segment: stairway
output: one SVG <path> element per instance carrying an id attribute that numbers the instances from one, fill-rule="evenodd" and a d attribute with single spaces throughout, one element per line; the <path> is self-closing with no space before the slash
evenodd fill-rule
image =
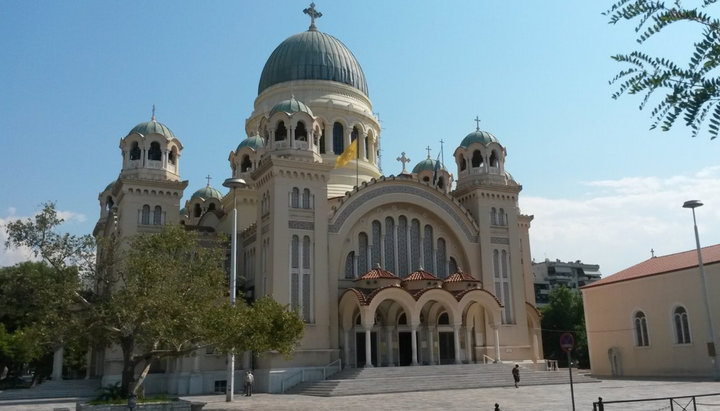
<path id="1" fill-rule="evenodd" d="M 513 382 L 511 372 L 513 364 L 471 364 L 449 365 L 417 366 L 346 369 L 323 381 L 300 383 L 287 392 L 293 394 L 321 396 L 338 396 L 440 390 L 512 386 Z M 569 375 L 566 369 L 555 371 L 536 371 L 521 367 L 521 385 L 539 385 L 568 384 Z M 573 383 L 599 382 L 599 381 L 586 375 L 573 372 Z"/>
<path id="2" fill-rule="evenodd" d="M 100 382 L 96 379 L 91 379 L 87 380 L 71 380 L 47 381 L 32 388 L 16 389 L 8 389 L 0 392 L 0 401 L 6 401 L 24 399 L 63 398 L 90 398 L 98 396 L 100 392 Z"/>

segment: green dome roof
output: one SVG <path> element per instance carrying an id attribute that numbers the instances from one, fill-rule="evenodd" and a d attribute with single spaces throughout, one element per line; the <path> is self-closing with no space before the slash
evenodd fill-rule
<path id="1" fill-rule="evenodd" d="M 113 181 L 107 185 L 104 191 L 106 191 L 111 190 L 114 185 L 116 181 L 115 179 L 114 181 Z"/>
<path id="2" fill-rule="evenodd" d="M 464 138 L 460 144 L 460 147 L 467 147 L 471 144 L 477 142 L 481 144 L 486 145 L 492 142 L 499 143 L 498 139 L 490 133 L 485 131 L 478 130 L 469 134 Z"/>
<path id="3" fill-rule="evenodd" d="M 278 46 L 269 57 L 263 69 L 258 88 L 258 95 L 266 89 L 280 83 L 297 80 L 325 80 L 343 83 L 353 87 L 368 96 L 367 84 L 361 67 L 356 58 L 348 48 L 333 36 L 312 29 L 289 37 Z"/>
<path id="4" fill-rule="evenodd" d="M 187 211 L 185 207 L 184 207 L 179 210 L 179 215 L 182 216 L 186 216 L 188 215 Z"/>
<path id="5" fill-rule="evenodd" d="M 247 138 L 241 142 L 238 146 L 236 150 L 237 151 L 244 147 L 248 147 L 255 151 L 259 148 L 263 147 L 265 145 L 265 141 L 261 136 L 256 135 Z"/>
<path id="6" fill-rule="evenodd" d="M 201 198 L 206 200 L 211 198 L 215 198 L 221 200 L 223 196 L 219 191 L 215 189 L 208 185 L 205 187 L 196 191 L 190 198 Z"/>
<path id="7" fill-rule="evenodd" d="M 161 123 L 153 120 L 147 122 L 141 123 L 135 126 L 128 134 L 137 133 L 146 136 L 149 134 L 154 133 L 162 135 L 168 140 L 176 138 L 171 130 L 165 125 Z"/>
<path id="8" fill-rule="evenodd" d="M 278 112 L 284 112 L 290 114 L 297 112 L 303 112 L 308 114 L 314 117 L 314 116 L 310 108 L 302 102 L 297 100 L 293 97 L 289 100 L 285 100 L 278 103 L 272 108 L 269 115 L 271 116 Z"/>
<path id="9" fill-rule="evenodd" d="M 428 158 L 423 161 L 420 162 L 413 168 L 412 173 L 416 173 L 415 174 L 419 173 L 423 171 L 434 171 L 437 161 L 430 158 Z M 445 167 L 441 163 L 440 168 L 440 169 L 446 171 Z"/>

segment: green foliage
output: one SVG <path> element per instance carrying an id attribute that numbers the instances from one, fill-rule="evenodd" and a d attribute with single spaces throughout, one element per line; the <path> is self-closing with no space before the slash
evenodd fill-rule
<path id="1" fill-rule="evenodd" d="M 274 349 L 289 357 L 302 333 L 303 323 L 296 313 L 290 311 L 268 297 L 259 299 L 250 307 L 241 298 L 235 307 L 230 307 L 228 295 L 228 280 L 223 267 L 227 243 L 224 238 L 186 230 L 179 226 L 165 226 L 159 233 L 135 235 L 120 245 L 112 239 L 100 243 L 98 264 L 90 255 L 95 243 L 86 237 L 56 234 L 55 230 L 62 223 L 52 203 L 48 203 L 34 220 L 20 221 L 8 225 L 8 246 L 27 246 L 46 262 L 47 273 L 39 278 L 52 278 L 65 284 L 61 287 L 47 286 L 30 287 L 22 292 L 28 296 L 27 303 L 57 299 L 47 311 L 58 312 L 54 314 L 44 312 L 39 316 L 49 326 L 40 329 L 48 335 L 43 341 L 69 343 L 73 336 L 87 336 L 95 346 L 120 346 L 123 352 L 123 367 L 120 395 L 126 398 L 136 377 L 136 367 L 143 364 L 146 373 L 151 362 L 160 358 L 188 355 L 197 349 L 210 345 L 221 351 L 252 350 L 259 353 Z M 57 333 L 58 330 L 71 330 L 80 326 L 84 332 Z M 78 351 L 70 350 L 70 359 L 77 357 Z M 77 341 L 78 346 L 88 346 L 88 341 Z"/>
<path id="2" fill-rule="evenodd" d="M 122 403 L 126 403 L 127 401 L 126 397 L 123 396 L 121 390 L 120 382 L 116 382 L 115 384 L 109 384 L 101 388 L 101 393 L 95 400 L 90 402 L 92 404 L 103 404 Z"/>
<path id="3" fill-rule="evenodd" d="M 562 286 L 553 290 L 549 295 L 549 304 L 541 309 L 543 316 L 541 322 L 544 354 L 547 358 L 556 359 L 563 365 L 567 364 L 566 354 L 561 349 L 559 342 L 560 336 L 565 332 L 569 332 L 573 335 L 575 343 L 571 355 L 579 361 L 579 366 L 585 368 L 589 367 L 589 357 L 586 334 L 583 301 L 580 293 Z"/>
<path id="4" fill-rule="evenodd" d="M 637 42 L 642 44 L 675 23 L 688 23 L 701 28 L 700 38 L 693 45 L 692 56 L 684 66 L 676 63 L 667 58 L 650 56 L 640 51 L 634 51 L 629 54 L 618 54 L 611 58 L 630 67 L 622 70 L 609 82 L 619 86 L 612 96 L 615 100 L 624 94 L 642 94 L 643 98 L 640 107 L 641 111 L 655 92 L 664 93 L 664 97 L 652 110 L 653 121 L 651 129 L 658 127 L 664 131 L 671 129 L 679 117 L 691 129 L 693 137 L 698 136 L 707 120 L 707 130 L 711 139 L 715 139 L 720 131 L 720 80 L 715 70 L 720 64 L 720 20 L 702 11 L 715 4 L 717 0 L 702 0 L 699 8 L 684 8 L 679 1 L 675 1 L 672 7 L 667 7 L 664 2 L 644 0 L 620 0 L 603 14 L 610 18 L 609 22 L 615 24 L 623 20 L 635 20 L 637 24 L 635 30 L 638 35 Z"/>

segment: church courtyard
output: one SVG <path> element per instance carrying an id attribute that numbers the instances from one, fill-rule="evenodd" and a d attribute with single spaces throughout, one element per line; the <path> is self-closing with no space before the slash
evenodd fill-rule
<path id="1" fill-rule="evenodd" d="M 297 395 L 256 394 L 249 398 L 238 396 L 232 404 L 224 402 L 224 395 L 182 397 L 187 400 L 206 402 L 205 410 L 336 410 L 340 409 L 363 410 L 406 410 L 410 409 L 435 410 L 493 410 L 496 402 L 502 411 L 557 411 L 572 410 L 569 385 L 521 386 L 516 390 L 509 380 L 507 387 L 475 389 L 335 397 L 320 397 Z M 593 401 L 601 397 L 606 401 L 720 393 L 720 382 L 707 381 L 610 379 L 595 383 L 574 385 L 575 410 L 591 410 Z M 19 401 L 12 402 L 0 402 L 0 408 L 4 411 L 50 411 L 63 407 L 74 409 L 75 403 L 49 400 L 37 400 L 42 402 Z M 661 402 L 606 405 L 605 410 L 648 410 L 671 409 L 666 401 Z M 720 408 L 720 395 L 698 398 L 698 410 L 711 410 Z M 684 407 L 689 400 L 680 401 Z M 684 409 L 676 404 L 674 410 Z"/>

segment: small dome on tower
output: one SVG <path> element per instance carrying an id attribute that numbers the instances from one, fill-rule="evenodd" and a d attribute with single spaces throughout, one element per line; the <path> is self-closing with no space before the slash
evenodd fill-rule
<path id="1" fill-rule="evenodd" d="M 495 136 L 488 132 L 479 130 L 475 130 L 477 131 L 472 132 L 465 137 L 460 144 L 460 147 L 467 147 L 471 144 L 476 142 L 481 144 L 486 145 L 492 142 L 499 143 L 499 140 Z"/>
<path id="2" fill-rule="evenodd" d="M 265 146 L 265 140 L 258 135 L 254 135 L 249 137 L 241 142 L 238 146 L 236 150 L 237 151 L 244 147 L 248 147 L 255 151 L 264 146 Z"/>
<path id="3" fill-rule="evenodd" d="M 411 172 L 417 174 L 423 171 L 434 171 L 436 165 L 438 161 L 428 158 L 418 163 Z M 439 169 L 446 171 L 446 169 L 441 163 Z"/>
<path id="4" fill-rule="evenodd" d="M 220 200 L 223 198 L 223 195 L 217 190 L 213 188 L 209 184 L 203 188 L 196 191 L 190 198 L 201 198 L 206 200 L 213 198 Z"/>
<path id="5" fill-rule="evenodd" d="M 128 134 L 129 135 L 135 133 L 145 136 L 152 134 L 159 134 L 163 136 L 169 140 L 176 138 L 172 131 L 165 125 L 153 119 L 153 120 L 146 122 L 141 123 L 135 126 Z"/>
<path id="6" fill-rule="evenodd" d="M 103 191 L 107 191 L 112 189 L 112 188 L 116 182 L 116 180 L 113 180 L 113 181 L 109 183 Z"/>
<path id="7" fill-rule="evenodd" d="M 293 96 L 291 99 L 282 101 L 276 104 L 271 110 L 269 115 L 271 116 L 278 112 L 284 112 L 290 114 L 298 112 L 303 112 L 308 114 L 313 117 L 314 116 L 310 108 L 302 102 L 297 100 Z"/>

